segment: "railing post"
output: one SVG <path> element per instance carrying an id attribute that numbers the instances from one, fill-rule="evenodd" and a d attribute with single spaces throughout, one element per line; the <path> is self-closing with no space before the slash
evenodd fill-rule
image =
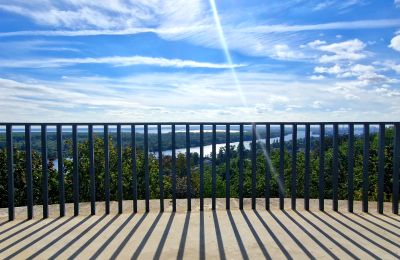
<path id="1" fill-rule="evenodd" d="M 137 213 L 137 178 L 136 151 L 136 131 L 135 126 L 133 123 L 131 126 L 131 146 L 132 148 L 131 153 L 132 177 L 132 182 L 133 202 L 133 212 L 136 213 Z"/>
<path id="2" fill-rule="evenodd" d="M 32 219 L 33 217 L 33 186 L 32 165 L 32 154 L 31 133 L 31 125 L 25 125 L 25 156 L 26 172 L 27 194 L 27 215 L 28 219 Z"/>
<path id="3" fill-rule="evenodd" d="M 285 187 L 284 178 L 284 159 L 285 155 L 284 142 L 285 128 L 284 124 L 281 124 L 280 127 L 280 159 L 278 187 L 279 193 L 279 206 L 280 210 L 283 210 L 284 208 Z"/>
<path id="4" fill-rule="evenodd" d="M 214 123 L 212 126 L 212 210 L 215 210 L 216 208 L 216 126 Z"/>
<path id="5" fill-rule="evenodd" d="M 230 126 L 228 123 L 226 126 L 226 163 L 225 161 L 226 172 L 225 176 L 226 182 L 226 209 L 229 210 L 230 208 Z"/>
<path id="6" fill-rule="evenodd" d="M 144 126 L 144 158 L 145 178 L 145 204 L 146 212 L 149 212 L 150 208 L 149 204 L 150 194 L 149 186 L 150 184 L 149 177 L 149 173 L 148 154 L 148 126 L 146 123 Z"/>
<path id="7" fill-rule="evenodd" d="M 309 201 L 310 181 L 310 125 L 306 123 L 305 128 L 305 168 L 304 187 L 304 209 L 308 211 L 309 209 Z"/>
<path id="8" fill-rule="evenodd" d="M 202 123 L 200 126 L 200 211 L 203 211 L 204 209 L 204 126 Z"/>
<path id="9" fill-rule="evenodd" d="M 78 153 L 78 132 L 77 125 L 73 123 L 72 129 L 73 149 L 73 190 L 74 210 L 74 216 L 78 216 L 79 214 L 79 174 Z"/>
<path id="10" fill-rule="evenodd" d="M 6 131 L 7 161 L 8 186 L 8 209 L 9 221 L 11 221 L 15 219 L 14 198 L 14 174 L 13 155 L 14 157 L 13 150 L 12 124 L 7 124 L 6 127 Z"/>
<path id="11" fill-rule="evenodd" d="M 338 143 L 339 139 L 338 130 L 338 124 L 336 123 L 334 124 L 333 125 L 333 148 L 332 177 L 332 185 L 333 207 L 333 211 L 338 211 L 338 155 Z"/>
<path id="12" fill-rule="evenodd" d="M 252 209 L 255 210 L 256 208 L 256 166 L 257 148 L 256 144 L 257 138 L 256 125 L 254 122 L 252 125 L 252 137 L 251 160 L 252 166 L 251 171 L 252 175 L 252 192 L 251 190 L 252 198 L 251 202 L 252 204 Z"/>
<path id="13" fill-rule="evenodd" d="M 383 195 L 384 189 L 384 183 L 385 167 L 384 163 L 385 163 L 385 124 L 381 123 L 382 124 L 379 124 L 378 153 L 378 197 L 377 210 L 379 214 L 383 214 L 384 206 L 384 199 Z"/>
<path id="14" fill-rule="evenodd" d="M 270 155 L 271 153 L 270 138 L 270 124 L 266 124 L 266 134 L 265 143 L 266 141 L 265 148 L 265 154 L 266 152 L 265 158 L 266 156 L 265 161 L 266 162 L 265 167 L 265 207 L 266 210 L 270 210 L 270 199 L 271 179 L 271 170 L 272 168 Z"/>
<path id="15" fill-rule="evenodd" d="M 42 166 L 42 186 L 43 214 L 43 218 L 48 218 L 48 171 L 47 162 L 48 158 L 47 149 L 47 125 L 43 124 L 42 126 L 41 124 L 41 146 Z"/>
<path id="16" fill-rule="evenodd" d="M 106 214 L 110 214 L 110 164 L 109 145 L 109 129 L 108 125 L 104 125 L 104 145 L 105 165 L 105 210 Z"/>
<path id="17" fill-rule="evenodd" d="M 164 186 L 163 179 L 164 175 L 163 170 L 163 164 L 162 145 L 162 135 L 161 124 L 158 124 L 157 126 L 158 138 L 158 157 L 159 175 L 159 179 L 160 199 L 160 212 L 164 212 Z"/>
<path id="18" fill-rule="evenodd" d="M 297 179 L 297 131 L 297 125 L 293 123 L 292 134 L 292 166 L 291 185 L 291 209 L 294 210 L 296 209 L 296 199 Z"/>
<path id="19" fill-rule="evenodd" d="M 369 124 L 365 123 L 367 124 L 364 124 L 364 134 L 363 155 L 363 174 L 362 193 L 362 211 L 364 212 L 368 212 L 368 201 L 369 181 Z"/>
<path id="20" fill-rule="evenodd" d="M 190 125 L 188 124 L 186 124 L 186 174 L 187 180 L 186 178 L 187 184 L 187 210 L 190 211 L 191 211 L 191 163 L 190 158 L 191 160 L 190 149 Z"/>
<path id="21" fill-rule="evenodd" d="M 325 164 L 324 160 L 325 146 L 324 141 L 325 143 L 325 126 L 324 124 L 320 124 L 320 144 L 319 173 L 319 210 L 324 211 L 325 181 Z"/>
<path id="22" fill-rule="evenodd" d="M 399 208 L 399 182 L 400 166 L 399 168 L 400 160 L 400 123 L 396 123 L 394 126 L 395 133 L 394 136 L 393 167 L 393 179 L 392 206 L 392 210 L 393 214 L 398 214 Z"/>
<path id="23" fill-rule="evenodd" d="M 243 210 L 243 178 L 244 180 L 243 171 L 244 148 L 243 143 L 243 124 L 240 124 L 240 128 L 239 153 L 239 209 L 242 210 Z"/>
<path id="24" fill-rule="evenodd" d="M 175 124 L 172 124 L 171 129 L 171 135 L 172 141 L 171 139 L 172 147 L 172 155 L 171 153 L 172 159 L 172 170 L 171 168 L 172 174 L 172 189 L 173 207 L 173 212 L 176 212 L 176 147 L 175 142 L 176 144 L 175 137 Z"/>
<path id="25" fill-rule="evenodd" d="M 59 204 L 60 217 L 66 216 L 65 215 L 65 190 L 64 173 L 63 150 L 64 146 L 63 144 L 62 129 L 62 125 L 58 124 L 57 127 L 57 151 L 58 167 L 58 171 L 59 191 L 59 200 L 60 206 Z"/>
<path id="26" fill-rule="evenodd" d="M 90 183 L 91 204 L 91 215 L 95 215 L 96 213 L 96 198 L 95 177 L 95 167 L 94 154 L 93 125 L 89 125 L 88 127 L 89 151 L 89 163 Z"/>
<path id="27" fill-rule="evenodd" d="M 121 214 L 123 213 L 123 195 L 122 176 L 122 139 L 121 126 L 119 123 L 117 126 L 117 143 L 118 163 L 118 178 L 117 182 L 118 190 L 118 213 Z"/>
<path id="28" fill-rule="evenodd" d="M 348 151 L 348 210 L 349 212 L 353 212 L 353 208 L 354 190 L 354 124 L 350 123 L 348 127 L 349 127 Z"/>

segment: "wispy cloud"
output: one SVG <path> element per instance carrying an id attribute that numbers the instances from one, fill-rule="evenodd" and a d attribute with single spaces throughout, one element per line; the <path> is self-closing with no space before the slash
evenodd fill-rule
<path id="1" fill-rule="evenodd" d="M 91 57 L 85 58 L 47 58 L 41 59 L 19 60 L 0 60 L 0 67 L 11 68 L 46 68 L 55 67 L 72 66 L 80 64 L 105 64 L 117 67 L 135 66 L 140 65 L 165 67 L 184 68 L 198 68 L 221 69 L 228 69 L 234 67 L 240 67 L 247 66 L 244 64 L 225 64 L 219 63 L 201 62 L 189 60 L 173 59 L 169 59 L 158 57 L 131 56 L 127 57 L 115 56 L 110 57 L 99 57 L 95 58 Z"/>

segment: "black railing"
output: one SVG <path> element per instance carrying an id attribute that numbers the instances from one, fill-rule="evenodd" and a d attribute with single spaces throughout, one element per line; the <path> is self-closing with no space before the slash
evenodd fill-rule
<path id="1" fill-rule="evenodd" d="M 258 130 L 261 126 L 265 131 L 264 153 L 266 157 L 264 192 L 265 202 L 265 209 L 270 210 L 271 183 L 273 166 L 268 155 L 271 154 L 271 127 L 274 126 L 279 134 L 279 165 L 278 182 L 279 208 L 284 209 L 285 190 L 284 186 L 285 156 L 285 126 L 291 127 L 291 161 L 290 188 L 291 208 L 296 210 L 296 187 L 304 184 L 304 210 L 310 210 L 310 171 L 311 127 L 319 128 L 319 171 L 318 188 L 319 210 L 324 210 L 325 188 L 325 146 L 326 126 L 331 127 L 332 145 L 332 170 L 331 174 L 332 188 L 332 209 L 338 212 L 339 160 L 339 126 L 345 126 L 348 143 L 347 166 L 347 189 L 348 211 L 353 213 L 354 195 L 354 161 L 355 125 L 363 127 L 362 211 L 368 212 L 368 201 L 370 158 L 370 125 L 378 125 L 377 210 L 382 215 L 384 207 L 385 143 L 385 130 L 388 126 L 394 129 L 393 145 L 392 212 L 398 215 L 399 193 L 400 133 L 400 122 L 312 122 L 308 123 L 294 122 L 286 123 L 282 122 L 266 123 L 262 122 L 252 123 L 185 123 L 59 123 L 55 124 L 23 123 L 4 123 L 0 125 L 5 127 L 7 166 L 8 213 L 10 221 L 15 218 L 14 189 L 13 128 L 24 129 L 27 208 L 28 219 L 33 218 L 32 141 L 32 127 L 41 127 L 42 191 L 43 217 L 49 217 L 48 158 L 48 126 L 55 127 L 58 165 L 59 212 L 60 216 L 65 216 L 64 153 L 63 126 L 72 127 L 72 159 L 73 163 L 72 186 L 74 209 L 74 215 L 79 215 L 80 190 L 79 175 L 78 127 L 88 127 L 89 164 L 91 214 L 96 214 L 96 193 L 94 135 L 94 126 L 101 126 L 104 131 L 104 175 L 105 213 L 110 214 L 110 181 L 109 126 L 116 126 L 117 176 L 117 189 L 118 213 L 123 213 L 123 175 L 122 126 L 130 126 L 131 147 L 136 148 L 136 127 L 143 127 L 143 150 L 145 211 L 150 212 L 149 145 L 149 126 L 156 126 L 158 158 L 158 166 L 160 211 L 164 211 L 164 175 L 162 145 L 162 126 L 171 127 L 171 170 L 172 210 L 176 211 L 177 188 L 176 155 L 176 126 L 184 126 L 186 144 L 186 185 L 187 211 L 191 210 L 192 190 L 191 146 L 191 126 L 198 126 L 200 147 L 199 162 L 200 186 L 199 192 L 200 210 L 204 210 L 204 139 L 205 127 L 210 128 L 212 149 L 211 158 L 211 188 L 212 210 L 216 210 L 216 182 L 217 126 L 225 126 L 225 187 L 226 209 L 230 210 L 231 186 L 231 129 L 235 126 L 239 133 L 238 160 L 238 186 L 239 208 L 243 210 L 244 188 L 244 132 L 251 133 L 251 208 L 256 209 L 257 161 L 257 152 Z M 131 160 L 133 211 L 138 212 L 138 184 L 137 153 L 132 148 Z M 298 183 L 296 165 L 298 152 L 304 152 L 304 183 Z M 297 144 L 297 135 L 298 127 L 304 127 L 304 148 L 300 151 Z M 246 126 L 249 130 L 245 131 Z"/>

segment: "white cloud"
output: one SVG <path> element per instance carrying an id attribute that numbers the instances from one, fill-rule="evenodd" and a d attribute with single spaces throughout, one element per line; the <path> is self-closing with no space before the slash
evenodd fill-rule
<path id="1" fill-rule="evenodd" d="M 324 63 L 330 63 L 340 61 L 346 61 L 348 60 L 353 61 L 363 59 L 368 55 L 363 51 L 366 46 L 367 45 L 358 39 L 354 39 L 342 42 L 325 45 L 319 45 L 313 48 L 326 52 L 333 53 L 333 55 L 323 55 L 319 58 L 319 62 Z"/>
<path id="2" fill-rule="evenodd" d="M 318 66 L 314 68 L 314 72 L 317 73 L 335 74 L 339 74 L 343 72 L 343 69 L 337 64 L 331 67 L 322 67 Z"/>
<path id="3" fill-rule="evenodd" d="M 393 39 L 392 37 L 391 44 L 388 46 L 391 48 L 395 50 L 400 52 L 400 35 L 395 36 Z"/>
<path id="4" fill-rule="evenodd" d="M 394 0 L 394 3 L 396 7 L 400 7 L 400 0 Z"/>
<path id="5" fill-rule="evenodd" d="M 0 67 L 17 68 L 35 68 L 56 67 L 71 66 L 79 64 L 106 64 L 118 67 L 127 66 L 144 65 L 165 67 L 186 68 L 200 68 L 221 69 L 225 69 L 235 67 L 241 67 L 246 65 L 240 64 L 232 64 L 234 65 L 227 64 L 203 62 L 199 62 L 190 60 L 173 59 L 169 59 L 157 57 L 131 56 L 126 57 L 116 56 L 110 57 L 84 58 L 49 58 L 30 60 L 0 60 Z"/>
<path id="6" fill-rule="evenodd" d="M 313 75 L 309 77 L 311 80 L 322 80 L 326 78 L 322 75 Z"/>
<path id="7" fill-rule="evenodd" d="M 272 57 L 279 59 L 286 60 L 292 60 L 301 59 L 305 58 L 305 56 L 302 52 L 291 49 L 288 45 L 284 44 L 273 45 L 273 51 Z"/>

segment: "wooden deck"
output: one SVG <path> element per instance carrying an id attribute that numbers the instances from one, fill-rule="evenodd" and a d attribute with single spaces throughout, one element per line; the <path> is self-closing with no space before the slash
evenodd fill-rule
<path id="1" fill-rule="evenodd" d="M 69 204 L 67 210 L 68 216 L 57 219 L 57 204 L 50 207 L 51 218 L 43 220 L 37 206 L 35 219 L 27 221 L 25 208 L 17 208 L 17 220 L 8 223 L 5 209 L 0 209 L 0 259 L 36 258 L 41 259 L 76 259 L 115 259 L 139 258 L 144 259 L 217 259 L 260 259 L 264 258 L 285 259 L 330 259 L 349 259 L 353 258 L 368 259 L 400 259 L 400 216 L 391 214 L 389 208 L 385 208 L 385 215 L 376 215 L 376 205 L 371 202 L 371 214 L 360 213 L 357 202 L 355 206 L 356 213 L 347 213 L 345 200 L 340 202 L 340 212 L 331 212 L 328 200 L 325 213 L 315 209 L 317 202 L 312 200 L 312 211 L 308 212 L 302 210 L 301 200 L 299 200 L 298 211 L 287 210 L 281 211 L 276 208 L 277 201 L 273 198 L 271 211 L 264 211 L 262 199 L 257 202 L 257 212 L 248 208 L 249 201 L 246 202 L 246 209 L 242 211 L 235 209 L 229 211 L 223 210 L 225 200 L 218 198 L 218 211 L 209 210 L 210 201 L 206 200 L 206 209 L 203 213 L 196 210 L 197 200 L 193 200 L 193 212 L 185 212 L 186 200 L 178 200 L 178 212 L 172 213 L 168 206 L 165 213 L 159 213 L 156 209 L 157 201 L 151 201 L 152 207 L 150 213 L 140 212 L 132 215 L 128 209 L 132 202 L 125 201 L 126 213 L 119 215 L 115 214 L 103 215 L 100 202 L 97 216 L 88 216 L 89 206 L 83 202 L 80 216 L 72 218 Z"/>

